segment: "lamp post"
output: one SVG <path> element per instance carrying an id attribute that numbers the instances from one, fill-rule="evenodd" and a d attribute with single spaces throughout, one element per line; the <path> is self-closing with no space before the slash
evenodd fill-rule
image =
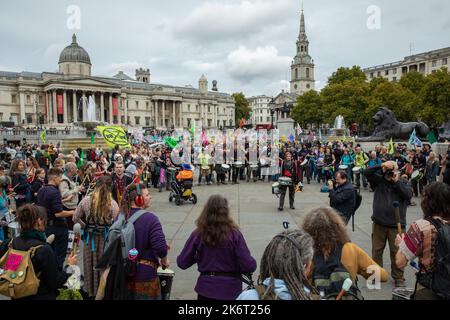
<path id="1" fill-rule="evenodd" d="M 271 129 L 273 129 L 274 116 L 275 110 L 274 111 L 275 106 L 275 102 L 273 98 L 272 98 L 270 102 L 269 103 L 270 112 L 271 116 Z"/>

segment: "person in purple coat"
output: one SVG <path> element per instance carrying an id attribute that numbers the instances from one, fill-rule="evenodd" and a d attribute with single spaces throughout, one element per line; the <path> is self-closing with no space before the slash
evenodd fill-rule
<path id="1" fill-rule="evenodd" d="M 230 216 L 230 211 L 227 199 L 219 195 L 213 195 L 208 200 L 200 216 L 196 221 L 197 228 L 193 231 L 180 254 L 177 258 L 177 264 L 179 268 L 185 270 L 197 263 L 200 274 L 195 289 L 198 295 L 198 300 L 234 300 L 242 291 L 241 274 L 253 273 L 256 269 L 256 261 L 251 255 L 244 238 L 237 225 Z"/>
<path id="2" fill-rule="evenodd" d="M 160 283 L 157 271 L 158 267 L 169 268 L 169 262 L 167 258 L 168 248 L 160 221 L 156 215 L 150 212 L 146 212 L 142 216 L 138 218 L 134 224 L 135 232 L 135 247 L 138 251 L 136 272 L 133 277 L 127 279 L 127 289 L 130 299 L 135 300 L 161 300 L 161 294 Z M 127 187 L 127 213 L 129 217 L 141 210 L 146 210 L 150 207 L 151 201 L 151 195 L 145 185 L 141 184 L 132 184 Z"/>

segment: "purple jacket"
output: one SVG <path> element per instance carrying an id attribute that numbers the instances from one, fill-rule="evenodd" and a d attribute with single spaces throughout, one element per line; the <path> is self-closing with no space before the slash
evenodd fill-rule
<path id="1" fill-rule="evenodd" d="M 152 213 L 148 212 L 143 215 L 134 223 L 135 231 L 135 246 L 138 251 L 138 259 L 144 259 L 153 261 L 158 263 L 158 258 L 163 258 L 167 256 L 167 245 L 160 221 L 157 216 Z M 147 282 L 157 277 L 157 270 L 149 266 L 139 264 L 137 268 L 137 272 L 133 281 L 138 282 Z M 132 209 L 131 214 L 133 214 L 139 209 Z"/>
<path id="2" fill-rule="evenodd" d="M 256 269 L 256 261 L 251 255 L 242 233 L 238 230 L 229 231 L 228 239 L 214 247 L 207 246 L 203 241 L 199 233 L 196 229 L 188 239 L 183 250 L 177 258 L 177 264 L 180 269 L 186 269 L 197 263 L 199 272 L 211 272 L 244 273 L 253 273 Z M 242 291 L 242 283 L 240 279 L 226 276 L 200 276 L 195 287 L 195 291 L 199 294 L 206 297 L 221 300 L 235 300 Z"/>

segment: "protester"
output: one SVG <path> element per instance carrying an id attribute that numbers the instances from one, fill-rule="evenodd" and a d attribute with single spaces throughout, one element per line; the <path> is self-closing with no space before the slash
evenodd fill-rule
<path id="1" fill-rule="evenodd" d="M 58 288 L 62 288 L 69 275 L 61 270 L 57 262 L 57 257 L 49 244 L 47 244 L 45 231 L 46 227 L 47 217 L 45 210 L 34 205 L 26 204 L 21 207 L 17 212 L 17 220 L 19 223 L 21 232 L 20 235 L 12 240 L 12 248 L 16 250 L 27 251 L 34 247 L 38 247 L 31 259 L 35 274 L 39 277 L 39 286 L 37 294 L 23 298 L 21 300 L 55 300 L 58 294 Z M 77 257 L 73 252 L 67 259 L 69 265 L 77 265 Z M 0 248 L 0 258 L 7 252 L 10 241 L 3 244 Z"/>
<path id="2" fill-rule="evenodd" d="M 141 210 L 145 210 L 142 216 L 138 218 L 134 224 L 135 232 L 135 247 L 138 252 L 138 263 L 136 272 L 134 276 L 127 279 L 128 298 L 132 300 L 161 300 L 161 295 L 160 282 L 157 274 L 157 270 L 159 266 L 166 268 L 170 266 L 167 257 L 168 248 L 160 221 L 156 215 L 147 211 L 151 204 L 151 197 L 149 191 L 144 184 L 132 184 L 127 187 L 127 209 L 126 213 L 129 218 Z"/>
<path id="3" fill-rule="evenodd" d="M 112 177 L 112 195 L 114 200 L 118 203 L 120 208 L 123 209 L 124 201 L 123 201 L 127 186 L 133 182 L 133 178 L 129 176 L 125 175 L 125 167 L 123 162 L 116 162 L 114 169 L 114 173 Z"/>
<path id="4" fill-rule="evenodd" d="M 25 161 L 21 160 L 16 160 L 12 162 L 10 173 L 12 182 L 13 190 L 15 194 L 14 198 L 16 203 L 16 210 L 26 203 L 30 200 L 27 196 L 31 195 L 30 190 L 30 185 L 29 185 L 25 171 Z"/>
<path id="5" fill-rule="evenodd" d="M 241 274 L 251 273 L 256 270 L 256 261 L 251 255 L 244 238 L 237 225 L 230 216 L 230 211 L 227 199 L 219 195 L 213 195 L 208 200 L 196 222 L 197 228 L 192 232 L 183 249 L 177 258 L 177 264 L 179 268 L 185 270 L 197 263 L 200 274 L 195 289 L 198 295 L 198 300 L 231 300 L 236 298 L 242 290 Z"/>
<path id="6" fill-rule="evenodd" d="M 394 205 L 394 202 L 398 202 L 398 207 L 401 227 L 403 230 L 406 226 L 406 215 L 407 207 L 412 197 L 412 192 L 410 184 L 406 180 L 400 179 L 397 164 L 391 160 L 380 165 L 366 170 L 365 174 L 374 190 L 372 224 L 372 257 L 378 265 L 383 266 L 383 252 L 388 240 L 391 260 L 391 275 L 394 280 L 396 287 L 403 287 L 405 283 L 403 270 L 399 269 L 395 263 L 395 256 L 398 250 L 395 246 L 395 240 L 397 232 L 397 224 Z"/>
<path id="7" fill-rule="evenodd" d="M 425 172 L 425 182 L 426 184 L 430 184 L 437 181 L 437 177 L 439 173 L 439 162 L 436 158 L 436 154 L 434 152 L 430 152 L 429 155 L 428 159 L 426 163 Z"/>
<path id="8" fill-rule="evenodd" d="M 367 279 L 374 273 L 380 274 L 380 281 L 386 283 L 388 276 L 385 270 L 373 260 L 369 256 L 365 251 L 355 244 L 351 242 L 345 226 L 339 214 L 331 208 L 327 207 L 322 207 L 310 211 L 303 220 L 302 228 L 312 236 L 314 244 L 314 254 L 311 278 L 315 286 L 324 291 L 325 295 L 339 292 L 345 279 L 349 276 L 355 286 L 354 291 L 356 295 L 360 294 L 357 288 L 357 274 Z M 329 280 L 329 286 L 323 286 L 324 278 Z"/>
<path id="9" fill-rule="evenodd" d="M 434 278 L 437 282 L 437 271 L 441 272 L 442 268 L 437 268 L 439 264 L 447 264 L 448 269 L 448 250 L 447 253 L 447 258 L 437 256 L 438 232 L 440 228 L 444 228 L 450 224 L 450 187 L 444 183 L 438 182 L 433 182 L 424 188 L 423 197 L 421 204 L 424 216 L 420 219 L 412 223 L 407 232 L 397 236 L 395 244 L 399 249 L 396 255 L 395 260 L 397 267 L 403 269 L 407 266 L 408 262 L 418 258 L 419 260 L 419 271 L 417 274 L 417 280 L 415 292 L 412 298 L 415 300 L 442 300 L 443 298 L 434 291 Z M 445 293 L 450 296 L 450 289 L 448 286 Z M 447 238 L 442 240 L 450 241 L 447 231 Z"/>
<path id="10" fill-rule="evenodd" d="M 68 245 L 68 230 L 67 218 L 72 217 L 74 211 L 68 211 L 63 209 L 61 194 L 59 188 L 62 178 L 62 170 L 58 168 L 51 168 L 48 173 L 48 184 L 39 190 L 37 196 L 37 205 L 44 207 L 47 213 L 47 227 L 45 231 L 47 236 L 54 235 L 55 239 L 52 245 L 56 255 L 59 269 L 62 270 L 63 264 L 66 257 Z"/>
<path id="11" fill-rule="evenodd" d="M 35 177 L 31 186 L 32 200 L 35 204 L 37 200 L 38 191 L 45 185 L 45 181 L 46 173 L 44 169 L 40 168 L 38 168 L 35 173 Z"/>
<path id="12" fill-rule="evenodd" d="M 103 254 L 104 241 L 109 228 L 119 213 L 119 205 L 113 200 L 111 190 L 112 184 L 112 180 L 110 176 L 102 176 L 99 180 L 92 194 L 84 198 L 77 207 L 73 216 L 73 223 L 80 223 L 84 231 L 84 239 L 86 242 L 83 248 L 84 277 L 85 283 L 84 287 L 88 294 L 91 298 L 95 297 L 97 291 L 100 278 L 100 271 L 94 269 Z"/>
<path id="13" fill-rule="evenodd" d="M 347 175 L 347 173 L 343 171 L 338 171 L 336 174 L 335 183 L 333 180 L 328 181 L 329 190 L 330 206 L 338 211 L 343 220 L 346 225 L 349 221 L 354 214 L 356 203 L 356 194 L 353 186 Z"/>
<path id="14" fill-rule="evenodd" d="M 313 254 L 313 241 L 310 235 L 301 230 L 289 230 L 281 233 L 274 237 L 266 248 L 261 259 L 260 268 L 260 274 L 258 278 L 258 282 L 255 289 L 243 291 L 236 300 L 308 300 L 312 299 L 315 292 L 308 280 L 308 276 L 311 270 Z"/>

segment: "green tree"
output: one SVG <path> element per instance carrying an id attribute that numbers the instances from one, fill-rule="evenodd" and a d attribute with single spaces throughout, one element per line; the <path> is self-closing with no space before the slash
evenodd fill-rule
<path id="1" fill-rule="evenodd" d="M 361 81 L 366 81 L 366 76 L 365 74 L 359 66 L 354 66 L 351 68 L 345 67 L 341 67 L 329 77 L 328 81 L 328 85 L 331 85 L 345 82 L 345 81 L 357 79 Z"/>
<path id="2" fill-rule="evenodd" d="M 425 107 L 419 114 L 423 121 L 425 121 L 428 125 L 437 126 L 442 124 L 450 119 L 450 75 L 445 67 L 435 73 L 427 76 L 427 80 L 421 92 L 421 96 Z"/>
<path id="3" fill-rule="evenodd" d="M 292 111 L 292 118 L 303 127 L 314 124 L 319 125 L 324 122 L 325 114 L 321 100 L 320 94 L 316 91 L 312 90 L 305 93 L 297 98 L 297 101 Z"/>
<path id="4" fill-rule="evenodd" d="M 412 92 L 417 95 L 419 95 L 426 84 L 427 80 L 427 78 L 421 73 L 413 71 L 413 72 L 406 73 L 408 74 L 402 76 L 399 82 L 401 86 L 405 88 L 410 90 Z"/>
<path id="5" fill-rule="evenodd" d="M 329 84 L 322 90 L 321 95 L 324 110 L 327 116 L 325 120 L 328 124 L 333 124 L 336 117 L 340 114 L 343 116 L 346 123 L 348 125 L 355 122 L 360 124 L 364 122 L 363 114 L 368 105 L 369 87 L 365 80 L 360 77 L 356 77 L 349 80 L 345 80 L 340 83 Z"/>
<path id="6" fill-rule="evenodd" d="M 232 96 L 235 102 L 235 122 L 238 127 L 242 119 L 248 120 L 250 117 L 251 109 L 249 105 L 248 101 L 245 96 L 242 92 L 238 93 L 233 93 Z"/>

